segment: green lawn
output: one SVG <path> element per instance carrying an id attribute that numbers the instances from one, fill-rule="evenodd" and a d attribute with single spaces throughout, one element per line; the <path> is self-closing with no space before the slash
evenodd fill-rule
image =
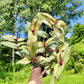
<path id="1" fill-rule="evenodd" d="M 8 73 L 1 71 L 0 72 L 0 84 L 27 84 L 29 78 L 31 74 L 31 70 L 29 66 L 25 68 L 20 71 L 16 72 L 6 72 Z M 83 72 L 78 74 L 74 74 L 70 71 L 65 71 L 61 74 L 60 81 L 55 80 L 57 81 L 55 81 L 56 83 L 54 84 L 84 84 L 84 73 Z M 49 75 L 45 77 L 42 79 L 42 84 L 49 84 L 49 83 L 51 79 L 53 77 Z"/>

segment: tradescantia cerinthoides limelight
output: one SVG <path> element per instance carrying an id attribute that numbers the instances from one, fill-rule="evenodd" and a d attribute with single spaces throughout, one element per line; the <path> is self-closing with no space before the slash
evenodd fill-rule
<path id="1" fill-rule="evenodd" d="M 37 14 L 31 23 L 27 22 L 26 28 L 28 33 L 28 41 L 26 42 L 21 42 L 25 40 L 24 39 L 18 38 L 11 35 L 5 35 L 2 37 L 9 41 L 2 42 L 0 43 L 4 45 L 18 50 L 19 51 L 15 52 L 17 54 L 23 57 L 22 58 L 22 59 L 17 62 L 17 64 L 27 64 L 31 63 L 33 66 L 34 67 L 41 66 L 39 67 L 44 67 L 46 69 L 46 73 L 49 74 L 51 74 L 51 70 L 53 71 L 53 75 L 52 79 L 50 83 L 53 84 L 54 84 L 54 81 L 56 77 L 59 81 L 59 77 L 64 68 L 64 66 L 70 57 L 70 48 L 68 44 L 64 41 L 65 35 L 64 29 L 62 29 L 66 27 L 66 26 L 65 22 L 61 20 L 58 20 L 57 22 L 55 15 L 54 18 L 50 15 L 46 13 L 37 13 Z M 48 35 L 45 31 L 40 30 L 40 28 L 43 22 L 45 24 L 50 28 L 51 28 L 51 30 Z M 44 40 L 40 40 L 39 42 L 38 37 L 46 38 L 45 42 Z"/>

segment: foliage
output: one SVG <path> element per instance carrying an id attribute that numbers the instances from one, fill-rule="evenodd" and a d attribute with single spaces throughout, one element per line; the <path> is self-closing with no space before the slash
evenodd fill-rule
<path id="1" fill-rule="evenodd" d="M 47 70 L 50 69 L 50 71 L 53 64 L 54 63 L 56 64 L 54 69 L 53 72 L 53 79 L 57 78 L 59 81 L 59 77 L 64 68 L 64 66 L 68 60 L 70 56 L 70 47 L 68 47 L 69 45 L 64 40 L 65 35 L 63 27 L 64 28 L 66 27 L 66 23 L 65 25 L 64 21 L 60 20 L 57 21 L 55 16 L 54 19 L 52 16 L 46 13 L 37 13 L 37 14 L 31 23 L 31 25 L 27 26 L 31 28 L 28 28 L 28 40 L 25 46 L 24 43 L 25 42 L 20 42 L 24 40 L 25 39 L 21 40 L 21 39 L 11 35 L 7 35 L 1 36 L 4 38 L 9 41 L 6 42 L 2 41 L 1 44 L 9 47 L 17 49 L 15 48 L 17 48 L 19 52 L 16 53 L 25 58 L 22 58 L 24 59 L 18 61 L 17 64 L 27 64 L 31 63 L 33 66 L 34 67 L 38 66 L 43 67 Z M 46 32 L 42 31 L 39 31 L 39 29 L 42 23 L 44 23 L 48 25 L 52 30 L 50 33 L 51 33 L 51 37 L 49 37 L 49 36 Z M 47 38 L 46 40 L 41 42 L 41 41 L 39 42 L 37 38 L 39 36 L 46 38 Z"/>
<path id="2" fill-rule="evenodd" d="M 27 66 L 22 69 L 22 70 L 15 72 L 10 72 L 0 71 L 0 84 L 27 84 L 30 76 L 31 74 L 31 70 L 30 65 L 27 65 Z M 69 84 L 83 84 L 84 80 L 84 74 L 82 73 L 74 74 L 70 73 L 74 71 L 71 70 L 67 71 L 65 70 L 61 75 L 61 80 L 59 81 L 57 81 L 57 79 L 55 84 L 66 84 L 66 82 Z M 49 84 L 50 81 L 52 77 L 52 75 L 49 75 L 45 77 L 42 79 L 42 84 Z"/>
<path id="3" fill-rule="evenodd" d="M 78 10 L 78 6 L 79 8 L 82 4 L 82 1 L 76 0 L 55 0 L 57 1 L 53 0 L 31 0 L 33 1 L 29 0 L 15 0 L 17 1 L 13 0 L 0 0 L 0 33 L 8 32 L 13 33 L 15 30 L 17 34 L 17 36 L 21 37 L 20 36 L 20 32 L 24 29 L 24 27 L 22 23 L 28 21 L 32 21 L 32 20 L 37 13 L 38 12 L 44 12 L 49 13 L 54 16 L 55 15 L 59 17 L 59 19 L 63 19 L 68 25 L 70 22 L 70 20 L 77 19 L 79 16 L 80 18 L 83 13 L 83 12 L 82 8 L 81 10 Z M 15 13 L 17 17 L 18 18 L 16 18 L 18 22 L 18 25 L 17 23 L 15 21 Z M 15 29 L 15 23 L 16 23 L 17 27 L 17 29 Z M 69 29 L 67 29 L 64 31 L 69 31 Z M 15 4 L 16 2 L 16 6 L 15 8 Z M 16 14 L 15 12 L 16 10 Z M 24 31 L 25 33 L 25 30 Z"/>
<path id="4" fill-rule="evenodd" d="M 74 24 L 73 31 L 71 37 L 70 43 L 73 44 L 75 44 L 81 41 L 84 37 L 84 25 L 83 25 L 79 23 L 78 22 L 75 26 Z"/>
<path id="5" fill-rule="evenodd" d="M 1 46 L 2 50 L 1 51 L 2 53 L 0 57 L 0 66 L 3 62 L 3 64 L 10 62 L 11 56 L 10 52 L 11 53 L 12 52 L 10 48 L 5 46 Z M 8 60 L 8 58 L 9 58 L 9 59 Z"/>
<path id="6" fill-rule="evenodd" d="M 84 46 L 83 39 L 81 42 L 77 43 L 74 45 L 72 45 L 71 52 L 71 57 L 66 66 L 66 69 L 71 69 L 69 70 L 74 69 L 74 73 L 77 73 L 81 71 L 84 66 Z"/>

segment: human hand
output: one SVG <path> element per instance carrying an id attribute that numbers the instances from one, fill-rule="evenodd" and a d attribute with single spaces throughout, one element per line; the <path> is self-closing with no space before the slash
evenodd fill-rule
<path id="1" fill-rule="evenodd" d="M 36 68 L 32 68 L 32 73 L 30 78 L 28 84 L 41 84 L 41 79 L 43 76 L 46 70 L 45 69 L 41 71 L 41 67 L 34 67 Z"/>
<path id="2" fill-rule="evenodd" d="M 34 68 L 33 66 L 32 71 L 33 72 L 34 72 L 38 74 L 40 73 L 41 77 L 42 78 L 46 70 L 47 69 L 41 70 L 41 67 L 36 67 Z"/>

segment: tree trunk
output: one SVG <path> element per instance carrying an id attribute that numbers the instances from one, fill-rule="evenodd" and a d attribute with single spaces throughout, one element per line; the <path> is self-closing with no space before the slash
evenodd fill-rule
<path id="1" fill-rule="evenodd" d="M 16 28 L 16 24 L 17 14 L 17 0 L 15 0 L 15 22 L 14 29 Z M 12 49 L 12 66 L 14 66 L 14 61 L 15 59 L 14 60 L 15 56 L 14 51 L 16 50 Z M 13 30 L 13 37 L 15 35 L 15 31 Z"/>
<path id="2" fill-rule="evenodd" d="M 0 42 L 0 57 L 1 55 L 1 43 L 2 39 L 3 31 L 1 31 Z"/>
<path id="3" fill-rule="evenodd" d="M 14 51 L 16 50 L 12 49 L 12 66 L 14 66 L 14 56 L 15 58 Z"/>

